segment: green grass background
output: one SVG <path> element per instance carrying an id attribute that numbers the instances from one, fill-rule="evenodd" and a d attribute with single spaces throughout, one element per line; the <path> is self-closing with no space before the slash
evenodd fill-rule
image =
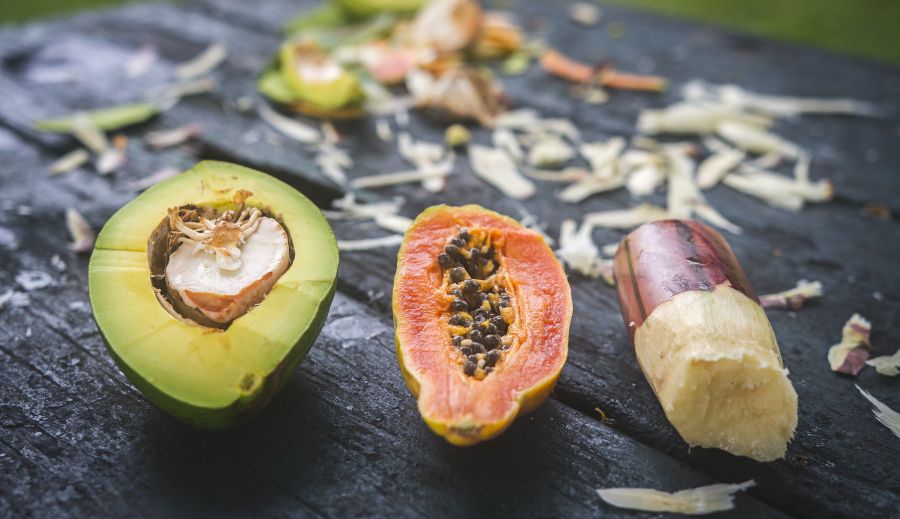
<path id="1" fill-rule="evenodd" d="M 731 28 L 776 39 L 801 43 L 900 65 L 900 0 L 603 0 L 609 2 L 718 24 Z M 75 11 L 123 3 L 129 0 L 0 0 L 0 23 L 19 23 L 50 15 L 58 15 Z M 266 0 L 245 0 L 263 3 Z"/>

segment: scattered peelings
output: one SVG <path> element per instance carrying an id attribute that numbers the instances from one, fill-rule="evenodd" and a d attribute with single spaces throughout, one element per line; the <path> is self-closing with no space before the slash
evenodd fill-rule
<path id="1" fill-rule="evenodd" d="M 567 219 L 563 221 L 560 229 L 559 248 L 554 252 L 566 266 L 583 275 L 593 278 L 602 277 L 608 284 L 614 285 L 612 260 L 605 259 L 600 256 L 599 251 L 591 236 L 593 225 L 586 223 L 579 228 L 574 220 Z"/>
<path id="2" fill-rule="evenodd" d="M 66 223 L 69 234 L 73 240 L 68 247 L 73 251 L 77 253 L 89 252 L 93 247 L 96 235 L 93 229 L 83 216 L 75 208 L 70 208 L 66 210 Z"/>
<path id="3" fill-rule="evenodd" d="M 191 124 L 186 126 L 165 130 L 159 130 L 146 134 L 144 140 L 152 149 L 157 150 L 177 146 L 201 134 L 202 129 L 199 124 Z"/>
<path id="4" fill-rule="evenodd" d="M 878 112 L 876 106 L 870 103 L 854 99 L 832 98 L 816 98 L 766 95 L 750 92 L 736 85 L 713 85 L 698 81 L 693 81 L 684 86 L 683 93 L 687 99 L 720 102 L 731 106 L 779 117 L 789 117 L 801 114 L 827 114 L 869 116 L 876 116 Z"/>
<path id="5" fill-rule="evenodd" d="M 356 240 L 337 240 L 338 250 L 345 252 L 350 252 L 368 250 L 377 248 L 398 246 L 403 240 L 403 235 L 395 234 L 381 237 Z"/>
<path id="6" fill-rule="evenodd" d="M 315 128 L 309 125 L 277 113 L 264 103 L 258 106 L 258 113 L 263 120 L 272 127 L 284 135 L 298 142 L 308 144 L 312 144 L 320 141 L 321 136 Z"/>
<path id="7" fill-rule="evenodd" d="M 761 305 L 765 308 L 798 310 L 802 308 L 809 300 L 818 298 L 823 295 L 823 290 L 821 282 L 815 281 L 800 280 L 795 288 L 776 293 L 763 295 L 759 297 Z"/>
<path id="8" fill-rule="evenodd" d="M 842 332 L 842 338 L 841 342 L 831 347 L 828 352 L 828 360 L 832 370 L 839 373 L 855 376 L 863 369 L 870 355 L 870 343 L 871 323 L 858 314 L 853 314 L 844 326 Z"/>
<path id="9" fill-rule="evenodd" d="M 536 193 L 535 184 L 521 174 L 513 160 L 502 150 L 474 144 L 469 147 L 470 162 L 475 175 L 493 186 L 510 198 L 519 199 L 529 198 Z"/>
<path id="10" fill-rule="evenodd" d="M 410 89 L 414 97 L 416 106 L 447 120 L 454 121 L 474 120 L 487 127 L 494 127 L 495 119 L 504 109 L 504 95 L 501 87 L 494 79 L 482 72 L 468 67 L 460 67 L 448 71 L 438 78 L 416 89 Z"/>
<path id="11" fill-rule="evenodd" d="M 71 133 L 79 115 L 83 113 L 91 123 L 101 130 L 109 131 L 141 123 L 160 113 L 162 109 L 157 104 L 149 103 L 134 103 L 115 106 L 89 111 L 57 118 L 43 119 L 35 122 L 35 127 L 39 130 L 56 133 Z"/>
<path id="12" fill-rule="evenodd" d="M 900 438 L 900 413 L 895 411 L 885 404 L 877 399 L 857 385 L 856 388 L 874 407 L 873 411 L 878 421 L 890 430 L 896 437 Z"/>
<path id="13" fill-rule="evenodd" d="M 194 58 L 178 66 L 175 71 L 176 77 L 181 80 L 189 80 L 201 77 L 211 72 L 223 62 L 227 57 L 227 49 L 225 45 L 221 43 L 213 43 L 202 52 Z"/>
<path id="14" fill-rule="evenodd" d="M 887 376 L 897 376 L 900 372 L 900 349 L 892 355 L 879 356 L 866 361 L 866 364 L 874 367 L 879 374 Z"/>
<path id="15" fill-rule="evenodd" d="M 83 165 L 90 159 L 90 154 L 84 149 L 80 148 L 70 152 L 53 162 L 48 169 L 54 175 L 66 173 Z"/>
<path id="16" fill-rule="evenodd" d="M 789 158 L 797 158 L 802 152 L 797 145 L 759 127 L 735 121 L 724 121 L 715 128 L 718 135 L 741 149 L 749 152 L 762 154 L 774 152 Z"/>
<path id="17" fill-rule="evenodd" d="M 575 151 L 571 146 L 558 136 L 551 135 L 541 139 L 530 148 L 528 154 L 528 164 L 537 168 L 557 166 L 566 163 L 575 156 Z"/>
<path id="18" fill-rule="evenodd" d="M 715 484 L 671 493 L 647 488 L 620 488 L 598 489 L 597 494 L 607 503 L 620 508 L 657 512 L 665 512 L 698 515 L 730 510 L 734 508 L 734 497 L 736 492 L 745 490 L 755 485 L 755 481 L 751 480 L 740 484 Z"/>
<path id="19" fill-rule="evenodd" d="M 705 135 L 714 133 L 722 122 L 732 121 L 756 127 L 769 127 L 773 121 L 768 117 L 745 113 L 728 106 L 722 105 L 699 104 L 680 102 L 660 110 L 644 110 L 640 113 L 637 125 L 640 132 L 647 134 L 655 134 L 666 133 L 686 135 Z"/>
<path id="20" fill-rule="evenodd" d="M 457 51 L 467 47 L 473 42 L 481 27 L 482 21 L 482 12 L 477 3 L 471 0 L 434 0 L 427 3 L 418 14 L 412 24 L 410 35 L 415 45 L 427 48 L 431 48 L 440 53 L 445 53 Z"/>
<path id="21" fill-rule="evenodd" d="M 715 187 L 726 175 L 737 167 L 745 157 L 745 153 L 739 150 L 733 149 L 726 149 L 728 150 L 718 151 L 711 155 L 700 164 L 697 171 L 697 184 L 700 189 L 706 190 Z"/>
<path id="22" fill-rule="evenodd" d="M 604 211 L 588 213 L 583 218 L 584 223 L 589 223 L 597 227 L 621 229 L 629 229 L 646 223 L 671 217 L 669 213 L 664 209 L 654 205 L 645 203 L 628 209 Z"/>

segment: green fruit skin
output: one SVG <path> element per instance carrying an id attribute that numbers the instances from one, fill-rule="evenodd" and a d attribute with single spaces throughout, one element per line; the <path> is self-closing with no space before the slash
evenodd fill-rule
<path id="1" fill-rule="evenodd" d="M 200 428 L 214 430 L 222 430 L 244 423 L 254 414 L 262 409 L 282 388 L 289 377 L 308 353 L 325 324 L 333 299 L 337 284 L 337 267 L 328 291 L 321 301 L 309 325 L 278 365 L 259 382 L 251 393 L 246 394 L 225 407 L 215 408 L 197 406 L 181 400 L 161 390 L 134 370 L 118 355 L 103 331 L 96 313 L 93 317 L 107 350 L 126 377 L 152 404 L 187 424 Z M 94 263 L 96 255 L 92 255 L 88 269 L 89 275 L 89 297 L 93 308 L 97 308 L 94 299 L 96 294 L 92 287 L 91 278 L 95 270 Z M 203 161 L 196 166 L 210 165 L 222 169 L 247 170 L 247 168 L 227 163 L 214 161 Z M 326 222 L 327 229 L 333 241 L 333 232 Z M 104 230 L 100 231 L 98 242 L 102 237 Z M 327 221 L 321 216 L 323 222 Z"/>
<path id="2" fill-rule="evenodd" d="M 264 407 L 282 388 L 289 377 L 307 354 L 321 331 L 327 318 L 337 284 L 335 279 L 328 294 L 322 301 L 310 326 L 282 361 L 264 379 L 253 393 L 237 400 L 229 406 L 220 408 L 198 407 L 182 401 L 162 391 L 135 371 L 119 357 L 100 329 L 106 348 L 128 380 L 154 405 L 178 419 L 194 427 L 213 430 L 224 430 L 245 422 Z"/>

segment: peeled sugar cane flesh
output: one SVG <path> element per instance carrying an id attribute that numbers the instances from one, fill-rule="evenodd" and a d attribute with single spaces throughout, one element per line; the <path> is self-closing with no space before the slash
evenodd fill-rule
<path id="1" fill-rule="evenodd" d="M 689 445 L 716 448 L 760 461 L 770 461 L 783 457 L 797 425 L 797 395 L 788 377 L 773 330 L 746 276 L 725 239 L 710 227 L 691 220 L 661 220 L 642 225 L 623 239 L 615 255 L 614 272 L 623 319 L 631 335 L 638 363 L 673 426 Z"/>

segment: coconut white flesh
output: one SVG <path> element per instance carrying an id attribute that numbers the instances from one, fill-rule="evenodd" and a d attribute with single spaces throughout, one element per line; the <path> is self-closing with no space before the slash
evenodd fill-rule
<path id="1" fill-rule="evenodd" d="M 797 424 L 797 396 L 787 376 L 772 328 L 761 306 L 740 292 L 726 285 L 718 285 L 714 291 L 685 291 L 658 305 L 635 332 L 634 341 L 637 358 L 644 373 L 654 390 L 669 420 L 686 442 L 692 446 L 710 447 L 762 461 L 770 461 L 783 457 Z"/>
<path id="2" fill-rule="evenodd" d="M 227 323 L 242 315 L 263 299 L 278 279 L 287 269 L 290 264 L 288 238 L 282 226 L 272 218 L 262 217 L 256 230 L 246 240 L 241 249 L 241 266 L 233 271 L 218 268 L 215 254 L 206 251 L 190 243 L 184 243 L 171 254 L 166 269 L 166 277 L 169 290 L 178 294 L 186 305 L 197 310 L 214 322 Z"/>

